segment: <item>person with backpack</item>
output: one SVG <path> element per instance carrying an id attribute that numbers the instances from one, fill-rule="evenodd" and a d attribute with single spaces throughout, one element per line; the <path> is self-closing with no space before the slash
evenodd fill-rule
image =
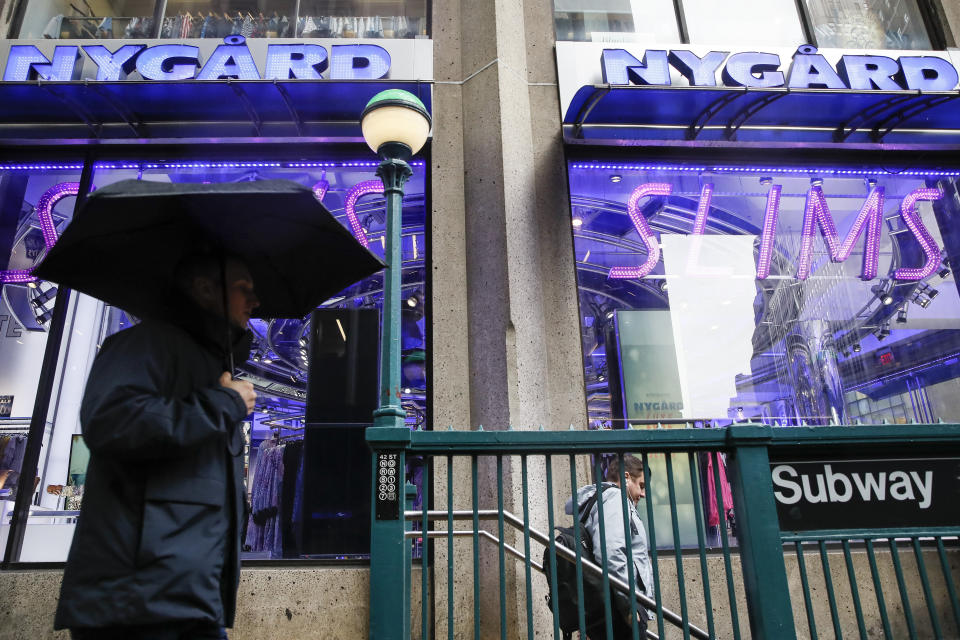
<path id="1" fill-rule="evenodd" d="M 608 574 L 619 578 L 629 584 L 627 542 L 625 533 L 620 484 L 620 458 L 614 457 L 608 468 L 602 485 L 602 500 L 594 500 L 596 485 L 590 484 L 580 488 L 577 493 L 578 515 L 583 518 L 585 509 L 591 510 L 583 525 L 591 537 L 593 561 L 602 567 L 602 553 L 599 517 L 603 518 Z M 645 496 L 645 483 L 643 463 L 636 455 L 624 454 L 623 459 L 625 486 L 630 527 L 630 539 L 636 587 L 650 597 L 653 582 L 652 569 L 649 557 L 647 536 L 636 506 L 639 500 Z M 590 640 L 628 640 L 632 638 L 629 597 L 613 589 L 611 602 L 613 637 L 606 638 L 605 615 L 595 616 L 586 620 L 586 631 Z M 637 602 L 639 638 L 645 638 L 648 616 L 647 611 Z M 572 514 L 572 501 L 567 501 L 566 512 Z"/>

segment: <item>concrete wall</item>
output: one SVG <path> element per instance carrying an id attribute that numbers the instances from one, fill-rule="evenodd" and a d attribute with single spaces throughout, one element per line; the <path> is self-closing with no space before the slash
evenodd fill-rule
<path id="1" fill-rule="evenodd" d="M 332 568 L 307 567 L 303 568 L 260 568 L 243 570 L 238 595 L 238 609 L 235 629 L 229 633 L 231 640 L 356 640 L 368 636 L 369 588 L 369 570 L 364 567 Z M 52 627 L 62 574 L 61 570 L 0 571 L 0 640 L 70 640 L 67 632 L 55 632 Z M 414 617 L 414 626 L 419 628 L 421 575 L 417 566 L 413 568 L 411 606 Z"/>
<path id="2" fill-rule="evenodd" d="M 244 569 L 241 580 L 237 624 L 230 634 L 231 640 L 351 640 L 368 637 L 368 569 L 358 567 L 341 569 L 309 567 L 300 569 Z M 58 570 L 0 571 L 0 640 L 68 640 L 66 632 L 53 632 L 52 623 L 62 573 Z M 708 625 L 699 555 L 683 556 L 683 581 L 678 580 L 677 563 L 672 553 L 659 558 L 659 579 L 665 607 L 681 611 L 680 584 L 684 585 L 689 620 L 706 630 Z M 878 545 L 876 557 L 877 572 L 893 638 L 909 636 L 894 566 L 887 546 Z M 733 622 L 723 557 L 715 554 L 707 557 L 708 592 L 717 637 L 733 637 Z M 855 549 L 850 556 L 868 638 L 883 637 L 882 622 L 867 552 Z M 858 628 L 846 560 L 840 549 L 827 553 L 828 572 L 837 602 L 838 623 L 843 634 L 857 636 Z M 919 575 L 916 555 L 903 544 L 898 551 L 918 638 L 935 638 Z M 834 632 L 822 561 L 815 546 L 805 551 L 805 563 L 818 636 L 831 637 Z M 923 561 L 944 639 L 960 637 L 953 615 L 940 560 L 936 550 L 924 550 Z M 794 553 L 786 553 L 785 562 L 792 596 L 794 621 L 800 640 L 811 637 L 803 598 L 801 573 Z M 461 622 L 459 607 L 473 608 L 473 581 L 463 575 L 464 565 L 456 566 L 456 638 L 473 638 L 472 618 Z M 547 579 L 534 570 L 532 577 L 535 638 L 552 638 L 552 621 L 540 594 Z M 743 638 L 751 638 L 738 558 L 732 556 L 732 571 L 739 628 Z M 420 572 L 415 566 L 412 579 L 412 639 L 420 640 Z M 447 610 L 444 597 L 436 600 L 437 637 L 446 637 Z M 954 586 L 960 583 L 960 552 L 953 550 L 947 555 Z M 663 637 L 668 640 L 684 637 L 681 631 L 669 625 Z M 471 542 L 460 538 L 455 544 L 471 556 Z M 511 632 L 511 636 L 526 637 L 526 625 Z M 526 609 L 523 587 L 515 606 Z M 484 614 L 482 637 L 492 637 Z M 446 573 L 445 564 L 437 563 L 436 576 Z"/>

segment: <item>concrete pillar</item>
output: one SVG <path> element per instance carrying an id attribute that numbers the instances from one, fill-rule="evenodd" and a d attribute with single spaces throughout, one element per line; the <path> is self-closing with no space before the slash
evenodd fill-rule
<path id="1" fill-rule="evenodd" d="M 586 427 L 586 416 L 574 260 L 553 51 L 554 33 L 551 0 L 498 0 L 479 2 L 434 3 L 433 32 L 435 52 L 434 137 L 432 149 L 433 375 L 434 428 L 520 429 Z M 456 567 L 454 601 L 456 637 L 473 637 L 473 558 L 470 538 L 458 538 L 453 560 Z M 499 563 L 496 545 L 480 542 L 481 637 L 499 637 Z M 526 637 L 525 580 L 520 565 L 507 560 L 508 637 Z M 531 523 L 540 530 L 547 531 L 543 457 L 528 460 Z M 519 460 L 503 460 L 504 508 L 520 516 L 523 512 Z M 435 581 L 438 634 L 446 635 L 446 545 L 437 551 Z M 468 509 L 473 505 L 469 460 L 455 462 L 453 508 Z M 496 461 L 481 459 L 478 480 L 481 508 L 496 508 Z M 571 494 L 566 463 L 554 462 L 554 498 L 563 501 Z M 446 464 L 435 464 L 435 507 L 446 508 Z M 532 576 L 534 618 L 544 617 L 543 578 Z M 522 550 L 522 535 L 507 534 L 507 541 Z M 481 526 L 496 533 L 495 523 Z"/>

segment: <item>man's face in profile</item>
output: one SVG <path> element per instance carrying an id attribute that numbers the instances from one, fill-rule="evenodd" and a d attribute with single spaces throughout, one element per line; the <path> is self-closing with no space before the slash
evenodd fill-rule
<path id="1" fill-rule="evenodd" d="M 229 261 L 226 268 L 228 319 L 234 326 L 241 328 L 245 328 L 251 317 L 253 312 L 260 304 L 255 292 L 253 280 L 246 267 L 235 261 Z"/>
<path id="2" fill-rule="evenodd" d="M 246 327 L 254 311 L 260 304 L 255 292 L 253 279 L 247 268 L 242 263 L 229 258 L 225 268 L 225 278 L 227 285 L 227 317 L 231 324 L 242 329 Z M 201 307 L 218 315 L 223 316 L 224 299 L 219 277 L 195 276 L 190 295 Z"/>

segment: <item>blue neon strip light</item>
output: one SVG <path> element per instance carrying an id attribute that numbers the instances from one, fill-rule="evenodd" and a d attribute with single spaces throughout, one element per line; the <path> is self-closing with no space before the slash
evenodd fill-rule
<path id="1" fill-rule="evenodd" d="M 585 170 L 650 171 L 739 173 L 802 174 L 862 175 L 869 174 L 896 176 L 927 177 L 960 177 L 960 171 L 914 170 L 892 171 L 874 168 L 854 169 L 820 168 L 799 168 L 717 166 L 666 165 L 623 164 L 601 163 L 572 163 L 571 169 Z"/>
<path id="2" fill-rule="evenodd" d="M 379 161 L 357 161 L 355 162 L 202 162 L 178 163 L 124 163 L 98 162 L 94 164 L 94 168 L 110 170 L 123 169 L 135 170 L 144 169 L 193 169 L 216 168 L 375 168 L 379 166 Z M 0 171 L 10 171 L 37 170 L 41 171 L 60 170 L 71 170 L 78 171 L 83 169 L 83 163 L 69 164 L 35 163 L 17 163 L 15 164 L 0 164 Z M 424 161 L 411 161 L 410 166 L 421 167 L 425 166 Z"/>

